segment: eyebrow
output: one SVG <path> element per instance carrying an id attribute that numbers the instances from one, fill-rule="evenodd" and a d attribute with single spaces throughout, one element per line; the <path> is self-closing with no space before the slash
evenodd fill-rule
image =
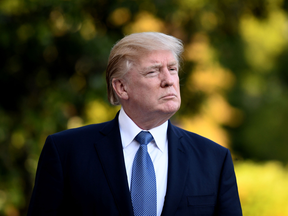
<path id="1" fill-rule="evenodd" d="M 147 71 L 153 69 L 159 68 L 163 66 L 163 64 L 161 63 L 156 63 L 152 65 L 144 68 L 143 67 L 144 71 Z M 176 61 L 172 61 L 174 62 L 169 62 L 168 64 L 168 68 L 169 67 L 177 65 L 178 67 L 178 62 Z"/>
<path id="2" fill-rule="evenodd" d="M 178 67 L 178 62 L 177 61 L 173 61 L 173 62 L 168 63 L 168 66 L 173 66 L 177 65 Z"/>

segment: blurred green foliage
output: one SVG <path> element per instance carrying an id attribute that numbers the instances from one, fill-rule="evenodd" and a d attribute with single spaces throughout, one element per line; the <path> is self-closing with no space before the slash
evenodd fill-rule
<path id="1" fill-rule="evenodd" d="M 288 160 L 288 135 L 286 127 L 288 116 L 288 75 L 287 71 L 288 45 L 288 0 L 155 0 L 134 1 L 130 0 L 1 0 L 0 5 L 0 146 L 0 215 L 18 216 L 26 214 L 39 156 L 47 135 L 69 128 L 112 119 L 119 108 L 110 106 L 106 98 L 105 69 L 110 50 L 114 43 L 127 34 L 142 31 L 160 31 L 180 38 L 185 46 L 184 59 L 181 76 L 182 107 L 172 120 L 183 127 L 204 135 L 231 149 L 238 160 L 236 168 L 243 208 L 245 215 L 287 215 L 287 207 L 270 187 L 275 184 L 287 188 L 287 169 L 278 165 L 257 165 L 244 160 L 249 159 L 258 161 L 277 160 L 285 164 Z M 281 190 L 281 197 L 287 200 L 287 191 Z M 273 180 L 256 179 L 264 174 Z M 273 212 L 273 206 L 267 203 L 274 203 L 278 210 Z"/>
<path id="2" fill-rule="evenodd" d="M 235 164 L 235 169 L 237 176 L 238 185 L 241 202 L 244 216 L 284 216 L 288 215 L 288 207 L 287 203 L 288 197 L 288 167 L 283 167 L 279 162 L 273 161 L 268 162 L 264 163 L 257 163 L 250 161 L 240 162 Z"/>

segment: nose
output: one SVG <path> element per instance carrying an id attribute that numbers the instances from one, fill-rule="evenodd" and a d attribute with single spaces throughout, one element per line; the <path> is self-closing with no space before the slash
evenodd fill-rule
<path id="1" fill-rule="evenodd" d="M 162 71 L 161 76 L 161 86 L 162 88 L 169 87 L 173 85 L 175 81 L 174 79 L 175 79 L 174 77 L 178 75 L 176 74 L 171 74 L 168 68 L 164 68 Z"/>

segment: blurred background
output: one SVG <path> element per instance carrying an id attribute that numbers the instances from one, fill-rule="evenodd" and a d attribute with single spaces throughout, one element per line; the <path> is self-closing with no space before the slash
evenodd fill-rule
<path id="1" fill-rule="evenodd" d="M 181 127 L 205 136 L 230 149 L 233 155 L 240 195 L 244 216 L 288 216 L 288 127 L 288 0 L 95 0 L 0 0 L 0 216 L 21 216 L 26 214 L 34 181 L 39 156 L 47 135 L 70 128 L 112 119 L 119 108 L 109 105 L 106 92 L 105 72 L 108 56 L 112 46 L 125 35 L 135 32 L 150 31 L 157 31 L 172 35 L 182 40 L 185 46 L 181 75 L 182 107 L 171 121 Z"/>

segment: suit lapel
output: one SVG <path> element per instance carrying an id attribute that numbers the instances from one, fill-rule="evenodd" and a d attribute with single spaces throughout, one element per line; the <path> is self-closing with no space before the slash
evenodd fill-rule
<path id="1" fill-rule="evenodd" d="M 117 207 L 121 215 L 129 216 L 129 215 L 133 216 L 133 211 L 132 207 L 130 194 L 127 179 L 126 171 L 120 134 L 118 122 L 118 114 L 113 121 L 109 122 L 106 126 L 101 132 L 105 137 L 101 140 L 97 141 L 95 145 L 96 150 L 106 177 Z"/>
<path id="2" fill-rule="evenodd" d="M 184 190 L 188 169 L 187 156 L 181 142 L 181 136 L 177 135 L 175 131 L 174 127 L 169 120 L 168 131 L 167 130 L 168 138 L 168 175 L 167 190 L 165 198 L 164 206 L 162 212 L 162 216 L 174 215 L 182 196 Z"/>

